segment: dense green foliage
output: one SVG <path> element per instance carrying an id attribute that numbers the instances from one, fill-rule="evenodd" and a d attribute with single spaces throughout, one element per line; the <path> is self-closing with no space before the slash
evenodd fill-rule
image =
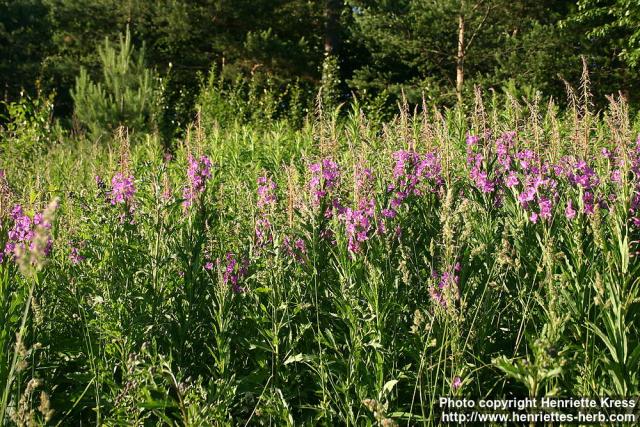
<path id="1" fill-rule="evenodd" d="M 439 418 L 437 398 L 445 395 L 498 398 L 556 396 L 634 396 L 640 391 L 639 280 L 640 139 L 623 101 L 617 99 L 601 117 L 590 113 L 587 102 L 561 117 L 553 104 L 541 110 L 537 101 L 522 105 L 511 99 L 507 104 L 477 105 L 469 118 L 448 110 L 412 115 L 405 109 L 390 123 L 371 122 L 357 109 L 342 119 L 320 110 L 297 129 L 285 118 L 258 126 L 235 122 L 221 128 L 216 120 L 219 110 L 201 110 L 199 121 L 186 134 L 173 156 L 164 155 L 157 137 L 152 135 L 131 146 L 124 133 L 99 145 L 83 139 L 67 140 L 33 151 L 26 141 L 49 132 L 42 124 L 43 114 L 26 105 L 12 107 L 20 124 L 1 135 L 3 146 L 26 147 L 0 159 L 0 245 L 15 244 L 0 264 L 0 423 L 140 425 L 355 425 L 434 424 Z M 200 98 L 215 101 L 215 78 Z M 12 165 L 25 155 L 30 160 L 20 169 Z"/>
<path id="2" fill-rule="evenodd" d="M 146 45 L 146 63 L 164 79 L 163 111 L 156 121 L 166 139 L 193 119 L 194 105 L 201 78 L 214 68 L 229 85 L 247 77 L 257 85 L 276 86 L 282 92 L 290 84 L 302 89 L 307 108 L 311 107 L 312 95 L 327 83 L 327 69 L 332 73 L 329 88 L 335 105 L 356 96 L 361 103 L 383 106 L 386 113 L 392 112 L 403 91 L 410 103 L 420 104 L 423 93 L 429 103 L 452 105 L 456 102 L 456 77 L 459 17 L 465 18 L 464 79 L 462 86 L 466 103 L 471 102 L 474 84 L 519 96 L 540 90 L 544 96 L 565 100 L 564 79 L 575 86 L 579 81 L 582 56 L 586 57 L 596 89 L 594 101 L 600 107 L 606 105 L 605 95 L 622 91 L 634 107 L 638 101 L 640 78 L 638 70 L 640 10 L 637 0 L 559 1 L 450 0 L 442 1 L 404 0 L 338 0 L 324 1 L 278 0 L 119 1 L 109 0 L 8 0 L 0 2 L 0 81 L 5 101 L 17 101 L 23 88 L 33 97 L 38 89 L 56 94 L 56 115 L 68 118 L 74 109 L 70 94 L 82 66 L 93 80 L 101 77 L 101 59 L 97 50 L 107 37 L 114 41 L 130 27 L 134 46 Z M 326 54 L 335 58 L 337 67 L 324 67 Z"/>
<path id="3" fill-rule="evenodd" d="M 438 397 L 501 398 L 553 396 L 637 396 L 640 391 L 640 121 L 637 112 L 640 89 L 639 0 L 512 1 L 498 0 L 162 0 L 158 1 L 74 0 L 0 0 L 0 228 L 0 425 L 434 425 L 442 422 Z"/>

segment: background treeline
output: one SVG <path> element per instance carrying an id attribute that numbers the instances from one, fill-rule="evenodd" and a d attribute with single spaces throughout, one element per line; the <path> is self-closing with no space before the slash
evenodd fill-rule
<path id="1" fill-rule="evenodd" d="M 216 69 L 216 85 L 228 86 L 249 85 L 240 93 L 245 99 L 256 93 L 274 93 L 275 109 L 309 108 L 321 86 L 328 104 L 355 99 L 380 111 L 395 111 L 396 102 L 404 91 L 409 103 L 420 103 L 423 93 L 427 102 L 446 106 L 473 99 L 473 85 L 518 96 L 540 91 L 543 96 L 565 99 L 565 81 L 577 87 L 582 69 L 581 57 L 586 58 L 597 104 L 603 105 L 606 94 L 621 91 L 634 106 L 640 99 L 640 0 L 317 0 L 159 0 L 155 1 L 117 0 L 1 0 L 0 5 L 0 98 L 15 102 L 23 91 L 30 95 L 55 93 L 55 115 L 71 119 L 74 106 L 72 94 L 82 68 L 86 68 L 86 79 L 104 80 L 104 63 L 99 50 L 107 38 L 115 41 L 129 29 L 131 45 L 144 50 L 144 62 L 151 72 L 149 85 L 159 89 L 157 126 L 168 135 L 192 120 L 195 102 L 209 71 Z"/>

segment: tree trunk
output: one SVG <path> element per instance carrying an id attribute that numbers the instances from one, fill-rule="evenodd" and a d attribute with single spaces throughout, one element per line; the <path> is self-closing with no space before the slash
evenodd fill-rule
<path id="1" fill-rule="evenodd" d="M 462 107 L 463 100 L 462 93 L 464 81 L 464 69 L 465 47 L 465 38 L 464 40 L 465 31 L 464 1 L 461 1 L 461 6 L 458 21 L 458 46 L 456 66 L 456 91 L 458 106 Z"/>

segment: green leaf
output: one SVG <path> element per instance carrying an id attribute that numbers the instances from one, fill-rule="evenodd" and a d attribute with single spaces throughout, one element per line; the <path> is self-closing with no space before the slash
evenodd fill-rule
<path id="1" fill-rule="evenodd" d="M 383 393 L 390 393 L 395 386 L 396 386 L 399 381 L 397 380 L 390 380 L 386 382 L 383 387 Z"/>

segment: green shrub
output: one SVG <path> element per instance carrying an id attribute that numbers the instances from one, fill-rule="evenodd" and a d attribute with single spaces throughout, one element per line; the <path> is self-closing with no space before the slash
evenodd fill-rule
<path id="1" fill-rule="evenodd" d="M 63 132 L 52 118 L 53 110 L 53 94 L 48 97 L 31 98 L 26 95 L 18 101 L 9 103 L 2 103 L 7 114 L 2 118 L 5 123 L 4 127 L 0 127 L 0 170 L 4 170 L 9 175 L 15 177 L 13 184 L 18 188 L 23 189 L 26 182 L 31 180 L 27 177 L 33 169 L 34 160 L 45 154 L 55 141 L 59 139 Z"/>
<path id="2" fill-rule="evenodd" d="M 309 111 L 309 107 L 313 100 L 309 88 L 299 81 L 288 84 L 276 82 L 270 75 L 257 73 L 248 77 L 237 75 L 233 81 L 225 77 L 225 70 L 219 70 L 214 66 L 203 84 L 196 102 L 196 107 L 200 115 L 200 120 L 205 130 L 209 130 L 216 127 L 229 127 L 235 124 L 251 123 L 254 127 L 267 125 L 274 121 L 284 121 L 296 128 L 300 127 Z"/>

